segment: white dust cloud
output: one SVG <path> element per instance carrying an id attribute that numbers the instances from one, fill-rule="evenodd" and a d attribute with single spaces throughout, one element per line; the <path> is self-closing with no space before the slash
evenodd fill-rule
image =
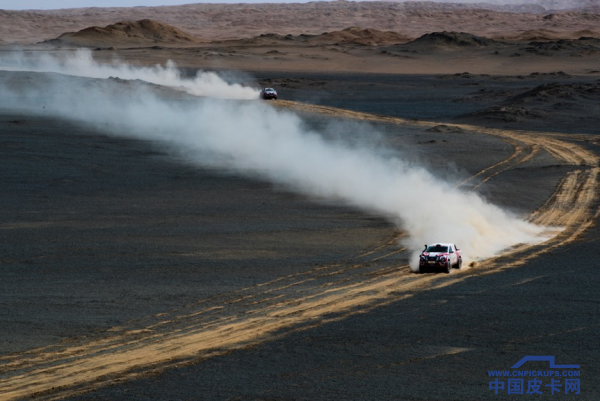
<path id="1" fill-rule="evenodd" d="M 542 228 L 529 223 L 487 202 L 476 194 L 457 190 L 453 183 L 443 182 L 421 167 L 416 167 L 389 153 L 379 152 L 372 146 L 325 138 L 321 133 L 306 129 L 300 117 L 290 112 L 279 111 L 262 101 L 236 101 L 205 98 L 183 104 L 162 99 L 140 85 L 135 85 L 135 93 L 128 96 L 115 96 L 114 87 L 128 82 L 108 80 L 90 82 L 51 74 L 42 88 L 12 91 L 7 84 L 1 92 L 0 106 L 18 111 L 49 114 L 92 125 L 111 135 L 125 136 L 164 143 L 184 154 L 197 165 L 231 169 L 244 174 L 265 179 L 311 196 L 328 198 L 383 216 L 409 233 L 405 243 L 410 250 L 411 264 L 415 269 L 418 254 L 424 245 L 436 241 L 456 243 L 463 251 L 465 262 L 492 256 L 515 244 L 541 241 Z M 60 61 L 43 58 L 35 62 L 12 59 L 13 69 L 19 61 L 23 70 L 52 71 L 91 77 L 117 76 L 123 79 L 140 79 L 156 83 L 163 82 L 175 87 L 184 86 L 186 81 L 178 75 L 174 66 L 143 68 L 113 64 L 109 66 L 98 65 L 84 52 Z M 215 75 L 212 79 L 202 81 L 202 93 L 220 92 L 245 93 L 246 88 L 235 85 L 223 90 L 224 83 Z"/>
<path id="2" fill-rule="evenodd" d="M 192 95 L 228 99 L 257 99 L 259 95 L 259 90 L 237 84 L 230 84 L 213 72 L 199 71 L 194 78 L 184 78 L 172 61 L 168 61 L 166 66 L 157 65 L 144 67 L 129 65 L 115 60 L 111 63 L 105 64 L 99 64 L 93 60 L 92 52 L 86 49 L 80 49 L 76 51 L 56 56 L 52 56 L 44 54 L 27 57 L 22 53 L 16 53 L 0 58 L 0 69 L 18 71 L 53 72 L 76 76 L 94 78 L 102 78 L 117 77 L 121 79 L 132 80 L 137 79 L 156 84 L 180 89 Z"/>

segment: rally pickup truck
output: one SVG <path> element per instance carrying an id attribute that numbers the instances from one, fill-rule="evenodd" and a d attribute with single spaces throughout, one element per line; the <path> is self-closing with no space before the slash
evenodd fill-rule
<path id="1" fill-rule="evenodd" d="M 261 91 L 260 95 L 262 99 L 268 100 L 271 99 L 277 100 L 278 96 L 277 92 L 272 88 L 263 88 Z"/>
<path id="2" fill-rule="evenodd" d="M 446 243 L 437 243 L 433 245 L 425 245 L 425 248 L 421 254 L 419 259 L 419 272 L 423 273 L 424 272 L 431 269 L 441 269 L 447 273 L 451 273 L 453 267 L 459 269 L 462 267 L 462 258 L 460 249 L 454 244 Z"/>

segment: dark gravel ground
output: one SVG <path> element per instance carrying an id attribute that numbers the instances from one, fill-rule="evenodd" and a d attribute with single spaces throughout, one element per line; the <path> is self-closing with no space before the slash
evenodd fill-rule
<path id="1" fill-rule="evenodd" d="M 0 119 L 0 178 L 3 189 L 0 198 L 0 355 L 95 333 L 128 321 L 186 305 L 197 300 L 339 260 L 388 236 L 394 228 L 382 219 L 345 207 L 313 201 L 265 183 L 219 171 L 202 170 L 182 163 L 150 144 L 108 137 L 73 124 L 45 118 L 1 114 Z M 505 391 L 497 396 L 488 389 L 488 370 L 505 370 L 526 355 L 555 355 L 559 364 L 581 364 L 581 393 L 553 397 L 593 400 L 600 398 L 599 368 L 598 227 L 592 228 L 579 240 L 518 267 L 489 275 L 478 276 L 361 314 L 179 369 L 101 389 L 72 399 L 299 400 L 360 399 L 469 400 L 509 398 Z M 411 91 L 401 91 L 387 82 L 394 77 L 362 79 L 322 75 L 329 96 L 318 96 L 321 104 L 411 118 L 449 119 L 476 110 L 476 106 L 458 102 L 445 109 L 445 103 L 465 94 L 464 78 L 410 77 Z M 399 133 L 382 126 L 384 140 L 416 157 L 441 173 L 451 162 L 450 176 L 470 174 L 511 154 L 512 148 L 497 139 L 424 132 Z M 565 169 L 551 166 L 546 155 L 541 154 L 524 169 L 514 170 L 494 178 L 483 190 L 491 201 L 524 212 L 538 208 L 551 193 Z M 294 89 L 294 100 L 311 100 L 315 91 L 305 82 Z M 481 80 L 479 84 L 498 85 L 499 79 Z M 443 82 L 443 91 L 431 87 L 432 82 Z M 544 363 L 531 363 L 531 369 L 545 369 Z M 318 127 L 326 122 L 316 119 L 308 123 Z M 424 96 L 410 102 L 410 94 Z M 546 386 L 542 397 L 551 397 Z M 398 105 L 411 104 L 410 111 Z M 376 107 L 369 100 L 380 99 Z"/>
<path id="2" fill-rule="evenodd" d="M 271 184 L 189 166 L 166 155 L 151 144 L 102 136 L 78 126 L 56 120 L 23 116 L 2 116 L 0 171 L 3 193 L 0 199 L 0 316 L 2 331 L 1 353 L 23 350 L 120 324 L 130 319 L 164 311 L 208 297 L 297 272 L 316 264 L 334 262 L 389 234 L 391 226 L 382 219 L 340 206 L 333 206 L 274 188 Z"/>
<path id="3" fill-rule="evenodd" d="M 405 300 L 311 330 L 294 333 L 282 339 L 206 361 L 197 365 L 169 371 L 163 374 L 106 388 L 72 399 L 76 400 L 149 399 L 208 400 L 463 400 L 539 398 L 597 400 L 600 393 L 600 368 L 598 300 L 599 271 L 597 263 L 590 256 L 598 246 L 599 230 L 595 228 L 576 244 L 569 245 L 517 268 L 490 275 L 473 277 L 461 283 L 433 291 L 424 292 Z M 550 378 L 543 378 L 542 395 L 508 395 L 506 390 L 496 395 L 489 388 L 489 370 L 507 370 L 526 355 L 556 355 L 556 364 L 580 364 L 581 394 L 550 394 Z M 525 365 L 529 370 L 547 370 L 548 364 L 543 362 L 530 362 Z"/>
<path id="4" fill-rule="evenodd" d="M 533 73 L 525 75 L 499 76 L 464 73 L 449 75 L 352 74 L 342 73 L 334 75 L 321 73 L 298 74 L 275 72 L 255 72 L 256 82 L 259 86 L 270 86 L 276 88 L 281 98 L 338 107 L 370 113 L 414 119 L 473 123 L 504 128 L 599 134 L 600 116 L 598 112 L 599 100 L 598 94 L 600 82 L 596 76 L 573 76 L 559 72 L 553 73 Z"/>

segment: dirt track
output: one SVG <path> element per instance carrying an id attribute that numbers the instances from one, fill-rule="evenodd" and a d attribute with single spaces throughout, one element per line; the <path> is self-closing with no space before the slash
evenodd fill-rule
<path id="1" fill-rule="evenodd" d="M 596 212 L 593 208 L 599 168 L 597 156 L 575 143 L 558 139 L 555 135 L 536 132 L 499 130 L 466 125 L 453 125 L 460 129 L 498 137 L 510 144 L 515 150 L 509 157 L 478 172 L 461 184 L 477 187 L 510 168 L 528 161 L 541 148 L 549 152 L 559 163 L 578 167 L 565 176 L 553 196 L 538 210 L 529 217 L 531 221 L 544 225 L 560 225 L 561 229 L 549 227 L 552 238 L 539 246 L 522 246 L 500 255 L 504 262 L 500 265 L 497 258 L 480 262 L 476 269 L 467 269 L 459 274 L 422 276 L 410 273 L 407 265 L 398 265 L 393 257 L 404 250 L 396 248 L 396 241 L 403 233 L 397 233 L 381 243 L 341 262 L 285 277 L 203 301 L 184 310 L 178 310 L 148 318 L 145 326 L 115 328 L 102 338 L 91 341 L 77 340 L 71 344 L 62 344 L 0 358 L 0 372 L 7 378 L 0 381 L 1 399 L 19 398 L 35 394 L 48 399 L 61 398 L 121 380 L 140 376 L 154 370 L 198 361 L 285 335 L 296 330 L 302 330 L 413 296 L 419 292 L 450 285 L 474 275 L 493 273 L 499 269 L 514 266 L 573 240 L 590 225 Z M 416 122 L 320 106 L 278 101 L 278 106 L 331 116 L 431 128 L 440 124 L 433 122 Z"/>

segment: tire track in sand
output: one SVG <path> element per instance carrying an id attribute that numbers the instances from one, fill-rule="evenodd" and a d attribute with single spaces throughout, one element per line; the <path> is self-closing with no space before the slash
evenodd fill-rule
<path id="1" fill-rule="evenodd" d="M 599 159 L 597 155 L 572 141 L 590 141 L 590 135 L 576 134 L 571 135 L 536 131 L 495 129 L 467 124 L 458 124 L 444 123 L 445 126 L 468 132 L 494 136 L 508 142 L 515 148 L 515 152 L 504 160 L 481 171 L 464 181 L 459 186 L 480 175 L 486 176 L 475 188 L 486 182 L 494 176 L 529 160 L 541 149 L 547 150 L 560 164 L 582 167 L 567 174 L 559 184 L 554 193 L 540 209 L 531 214 L 529 220 L 537 224 L 547 226 L 550 239 L 539 246 L 522 246 L 509 250 L 496 258 L 492 258 L 478 265 L 497 266 L 497 261 L 511 256 L 516 260 L 510 263 L 502 263 L 506 268 L 521 264 L 530 259 L 574 240 L 593 223 L 594 217 L 600 213 L 595 204 L 597 193 L 599 166 Z M 397 117 L 383 116 L 366 113 L 288 101 L 278 101 L 279 107 L 292 109 L 334 117 L 395 124 L 400 126 L 430 128 L 438 126 L 439 122 L 409 120 Z M 522 145 L 532 150 L 526 155 L 522 155 Z"/>
<path id="2" fill-rule="evenodd" d="M 453 284 L 474 275 L 492 273 L 502 268 L 514 266 L 574 239 L 593 222 L 598 174 L 598 157 L 579 146 L 544 133 L 491 129 L 461 124 L 446 124 L 466 131 L 495 136 L 513 145 L 514 153 L 504 160 L 479 172 L 472 178 L 481 179 L 479 185 L 504 171 L 530 159 L 542 147 L 562 164 L 582 167 L 567 174 L 544 205 L 530 216 L 530 221 L 548 226 L 552 237 L 542 245 L 516 247 L 497 257 L 480 262 L 479 268 L 452 275 L 416 275 L 409 271 L 406 259 L 392 259 L 403 251 L 390 249 L 403 233 L 398 233 L 340 263 L 320 267 L 199 302 L 183 310 L 172 311 L 132 323 L 122 328 L 115 328 L 94 339 L 82 339 L 0 358 L 0 399 L 5 400 L 33 396 L 40 399 L 58 399 L 119 381 L 138 377 L 166 368 L 195 362 L 282 336 L 296 330 L 304 330 L 412 296 L 416 293 Z M 433 127 L 440 123 L 406 120 L 320 106 L 278 101 L 277 106 L 338 117 L 391 123 L 408 126 Z"/>

